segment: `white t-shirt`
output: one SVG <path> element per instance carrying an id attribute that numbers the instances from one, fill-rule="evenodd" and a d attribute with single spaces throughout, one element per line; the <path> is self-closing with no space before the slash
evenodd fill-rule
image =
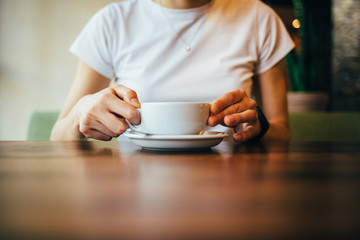
<path id="1" fill-rule="evenodd" d="M 127 0 L 120 2 L 112 3 L 95 14 L 82 31 L 69 50 L 99 73 L 109 78 L 116 78 L 116 83 L 124 85 L 136 91 L 141 102 L 166 101 L 184 101 L 211 102 L 227 92 L 238 88 L 243 89 L 251 96 L 252 86 L 252 77 L 267 71 L 283 58 L 294 46 L 294 45 L 282 22 L 272 9 L 258 0 L 215 0 L 204 6 L 192 9 L 170 9 L 162 7 L 151 0 Z M 187 44 L 192 48 L 189 52 L 185 49 Z"/>

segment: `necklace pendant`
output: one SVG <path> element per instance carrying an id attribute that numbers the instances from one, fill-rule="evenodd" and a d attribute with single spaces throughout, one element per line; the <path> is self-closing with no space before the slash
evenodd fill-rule
<path id="1" fill-rule="evenodd" d="M 185 50 L 189 52 L 190 50 L 191 52 L 191 47 L 188 45 L 186 45 Z"/>

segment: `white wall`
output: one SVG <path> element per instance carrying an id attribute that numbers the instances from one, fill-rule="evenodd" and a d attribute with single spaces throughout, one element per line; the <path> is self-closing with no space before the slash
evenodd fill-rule
<path id="1" fill-rule="evenodd" d="M 64 102 L 75 73 L 77 62 L 76 57 L 69 53 L 68 49 L 74 39 L 92 15 L 99 9 L 113 1 L 107 0 L 0 0 L 0 140 L 25 140 L 28 121 L 32 112 L 36 110 L 60 110 Z"/>

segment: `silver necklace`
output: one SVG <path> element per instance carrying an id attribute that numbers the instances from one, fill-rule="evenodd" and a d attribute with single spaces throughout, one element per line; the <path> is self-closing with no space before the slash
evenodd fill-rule
<path id="1" fill-rule="evenodd" d="M 178 36 L 181 41 L 184 45 L 184 49 L 188 52 L 192 50 L 192 49 L 191 45 L 193 41 L 198 34 L 199 31 L 202 26 L 202 24 L 199 24 L 199 25 L 190 41 L 186 41 L 183 37 L 184 36 L 179 35 L 178 31 L 171 22 L 162 8 L 164 5 L 162 0 L 159 0 L 159 3 L 161 4 L 158 5 L 161 13 L 171 29 L 174 33 L 174 34 Z"/>

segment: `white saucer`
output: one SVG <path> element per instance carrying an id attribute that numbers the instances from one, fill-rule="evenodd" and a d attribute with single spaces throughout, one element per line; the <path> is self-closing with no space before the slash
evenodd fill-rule
<path id="1" fill-rule="evenodd" d="M 202 135 L 148 135 L 136 133 L 130 130 L 123 134 L 130 139 L 133 143 L 143 148 L 144 149 L 162 151 L 183 151 L 188 150 L 203 149 L 212 147 L 218 145 L 224 138 L 229 135 L 225 133 L 212 131 L 206 132 Z"/>

